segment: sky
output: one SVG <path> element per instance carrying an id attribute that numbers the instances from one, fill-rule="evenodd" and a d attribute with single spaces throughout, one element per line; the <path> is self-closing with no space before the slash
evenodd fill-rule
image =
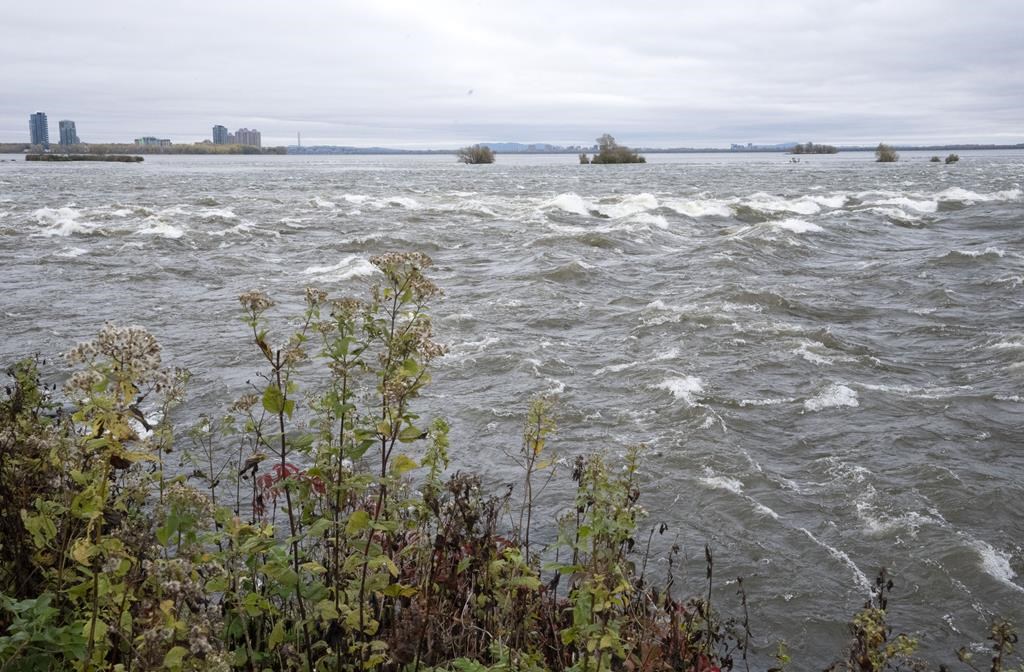
<path id="1" fill-rule="evenodd" d="M 449 148 L 477 142 L 521 141 L 586 146 L 609 131 L 623 144 L 650 147 L 722 147 L 731 143 L 809 141 L 837 144 L 1024 143 L 1024 0 L 541 0 L 340 0 L 328 1 L 117 0 L 28 2 L 5 0 L 0 8 L 0 142 L 28 142 L 28 116 L 37 110 L 48 113 L 51 140 L 56 140 L 58 119 L 73 119 L 84 142 L 120 142 L 147 134 L 187 143 L 209 138 L 213 124 L 260 129 L 264 145 L 293 144 L 301 131 L 303 144 Z"/>

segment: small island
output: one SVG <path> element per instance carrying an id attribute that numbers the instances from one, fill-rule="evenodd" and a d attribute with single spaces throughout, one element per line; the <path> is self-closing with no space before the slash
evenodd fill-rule
<path id="1" fill-rule="evenodd" d="M 810 141 L 805 144 L 796 144 L 791 151 L 792 154 L 835 154 L 839 152 L 839 149 L 835 146 L 823 144 L 816 144 Z"/>
<path id="2" fill-rule="evenodd" d="M 477 144 L 472 146 L 463 147 L 456 152 L 457 160 L 465 164 L 477 165 L 478 164 L 490 164 L 495 162 L 495 153 L 489 146 Z"/>
<path id="3" fill-rule="evenodd" d="M 91 161 L 114 162 L 136 163 L 144 161 L 143 156 L 116 154 L 27 154 L 25 157 L 26 161 L 46 161 L 55 162 L 78 161 Z"/>
<path id="4" fill-rule="evenodd" d="M 606 133 L 597 139 L 598 152 L 590 159 L 585 152 L 579 155 L 580 164 L 614 164 L 637 163 L 646 163 L 646 158 L 628 147 L 617 144 L 615 138 Z"/>

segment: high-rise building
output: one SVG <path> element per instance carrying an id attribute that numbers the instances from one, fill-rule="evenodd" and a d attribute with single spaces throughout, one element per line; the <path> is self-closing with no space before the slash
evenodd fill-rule
<path id="1" fill-rule="evenodd" d="M 47 115 L 41 111 L 30 115 L 30 137 L 32 145 L 41 145 L 47 149 L 49 146 L 49 140 Z"/>
<path id="2" fill-rule="evenodd" d="M 71 120 L 60 120 L 59 122 L 60 144 L 67 146 L 80 144 L 81 141 L 77 135 L 75 122 Z"/>
<path id="3" fill-rule="evenodd" d="M 255 129 L 240 128 L 234 134 L 234 142 L 241 145 L 246 145 L 250 146 L 261 147 L 261 135 L 259 131 Z"/>
<path id="4" fill-rule="evenodd" d="M 212 129 L 212 138 L 214 144 L 229 144 L 229 136 L 228 129 L 222 125 L 214 125 Z"/>

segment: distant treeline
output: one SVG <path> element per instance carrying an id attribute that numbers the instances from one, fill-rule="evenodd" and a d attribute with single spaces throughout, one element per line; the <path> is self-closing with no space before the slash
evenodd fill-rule
<path id="1" fill-rule="evenodd" d="M 286 147 L 257 147 L 237 144 L 223 145 L 208 143 L 186 144 L 174 144 L 166 146 L 150 145 L 137 145 L 133 143 L 105 144 L 89 144 L 64 145 L 51 144 L 50 152 L 60 154 L 163 154 L 228 155 L 247 154 L 245 155 L 267 154 L 282 155 L 287 153 Z M 33 147 L 27 143 L 0 143 L 0 153 L 22 153 L 26 151 L 42 151 L 40 147 Z"/>
<path id="2" fill-rule="evenodd" d="M 834 154 L 839 152 L 838 148 L 832 145 L 818 144 L 809 141 L 805 144 L 798 144 L 793 147 L 792 152 L 794 154 Z"/>

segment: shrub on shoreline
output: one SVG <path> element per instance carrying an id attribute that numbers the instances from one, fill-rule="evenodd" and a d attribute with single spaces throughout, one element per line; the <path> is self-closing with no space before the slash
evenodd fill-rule
<path id="1" fill-rule="evenodd" d="M 76 369 L 63 389 L 72 413 L 42 384 L 38 361 L 28 359 L 9 368 L 8 394 L 0 400 L 0 659 L 3 670 L 413 670 L 631 670 L 707 672 L 745 667 L 751 638 L 742 583 L 738 584 L 745 617 L 725 620 L 713 606 L 713 556 L 706 547 L 706 594 L 689 598 L 672 593 L 678 548 L 669 554 L 667 585 L 655 587 L 644 576 L 647 558 L 638 541 L 666 531 L 666 525 L 645 526 L 637 471 L 642 449 L 629 448 L 621 465 L 598 453 L 571 460 L 572 495 L 557 523 L 557 541 L 544 548 L 531 539 L 534 493 L 555 475 L 553 401 L 539 396 L 530 405 L 517 458 L 523 473 L 520 485 L 496 496 L 484 494 L 479 477 L 458 472 L 446 477 L 450 449 L 446 421 L 421 418 L 415 404 L 444 348 L 434 340 L 428 306 L 440 291 L 426 275 L 431 259 L 416 253 L 374 256 L 380 279 L 365 298 L 333 297 L 318 289 L 306 289 L 304 313 L 289 332 L 276 335 L 269 318 L 275 302 L 258 290 L 240 296 L 246 329 L 260 367 L 257 388 L 239 397 L 221 418 L 205 417 L 186 432 L 174 431 L 170 411 L 182 397 L 187 373 L 164 368 L 157 341 L 142 328 L 108 326 L 67 354 Z M 886 624 L 886 603 L 892 583 L 881 577 L 873 600 L 853 619 L 851 649 L 832 670 L 881 670 L 910 664 L 913 643 Z M 1007 666 L 1016 633 L 1002 625 L 993 647 Z M 176 475 L 166 464 L 173 453 L 189 467 Z"/>

